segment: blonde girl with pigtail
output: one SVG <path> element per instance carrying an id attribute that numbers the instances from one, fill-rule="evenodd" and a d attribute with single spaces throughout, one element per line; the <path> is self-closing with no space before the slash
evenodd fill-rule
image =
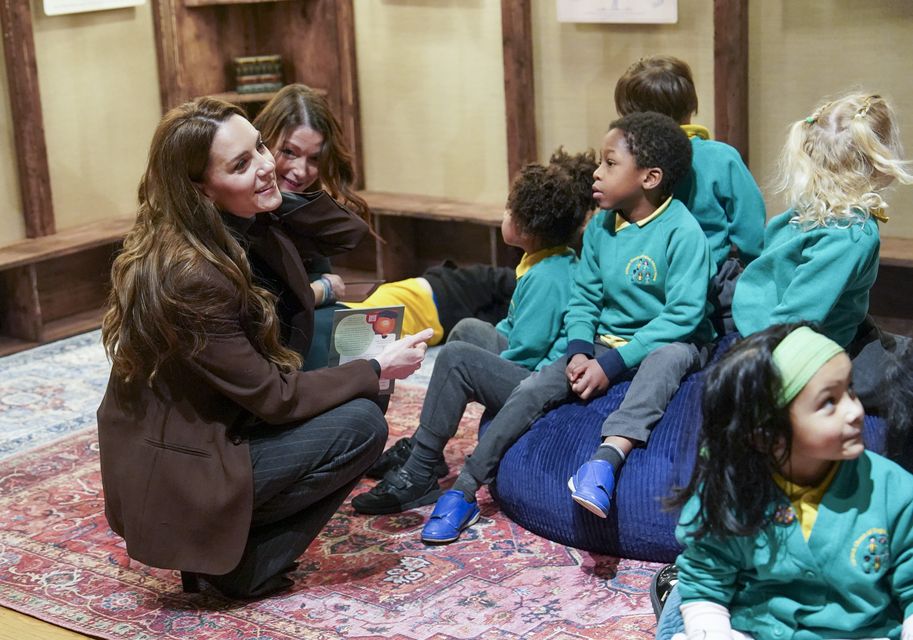
<path id="1" fill-rule="evenodd" d="M 910 339 L 881 332 L 868 317 L 869 293 L 877 277 L 879 262 L 880 227 L 888 222 L 889 208 L 885 192 L 892 183 L 913 184 L 911 162 L 905 161 L 895 114 L 886 100 L 878 94 L 854 92 L 823 101 L 807 116 L 792 124 L 780 158 L 776 189 L 784 195 L 790 209 L 768 221 L 762 255 L 747 267 L 737 284 L 733 302 L 733 317 L 738 330 L 744 337 L 778 323 L 804 321 L 815 322 L 824 334 L 848 351 L 854 366 L 854 387 L 868 411 L 885 417 L 892 428 L 889 453 L 909 468 L 912 461 L 900 459 L 911 411 L 913 386 Z"/>

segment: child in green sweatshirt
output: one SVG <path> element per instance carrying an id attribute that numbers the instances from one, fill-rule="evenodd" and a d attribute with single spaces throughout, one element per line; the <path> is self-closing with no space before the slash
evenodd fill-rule
<path id="1" fill-rule="evenodd" d="M 718 332 L 728 333 L 734 330 L 730 309 L 735 283 L 741 270 L 762 252 L 766 213 L 763 198 L 756 182 L 736 149 L 725 143 L 712 140 L 708 128 L 690 123 L 698 108 L 698 101 L 690 67 L 683 60 L 670 56 L 653 56 L 640 59 L 629 67 L 617 82 L 615 90 L 616 111 L 621 115 L 637 112 L 654 111 L 667 115 L 680 124 L 690 140 L 692 148 L 691 168 L 675 187 L 672 195 L 683 202 L 697 220 L 707 237 L 716 274 L 709 287 L 709 299 L 715 309 L 712 319 Z"/>
<path id="2" fill-rule="evenodd" d="M 549 167 L 527 165 L 512 183 L 501 233 L 506 244 L 523 249 L 524 255 L 516 271 L 517 283 L 507 316 L 496 326 L 471 319 L 462 320 L 454 329 L 454 334 L 439 352 L 422 409 L 419 425 L 413 437 L 405 460 L 387 472 L 373 489 L 354 498 L 351 504 L 357 512 L 367 514 L 396 513 L 434 502 L 441 494 L 437 469 L 443 461 L 444 448 L 455 433 L 467 404 L 475 400 L 496 412 L 520 381 L 563 355 L 567 346 L 564 322 L 577 262 L 576 254 L 567 246 L 574 238 L 589 208 L 575 194 L 574 178 L 560 166 L 552 163 Z M 398 457 L 395 444 L 382 458 Z M 591 151 L 588 162 L 595 167 Z"/>
<path id="3" fill-rule="evenodd" d="M 778 323 L 803 321 L 816 322 L 822 333 L 846 349 L 853 360 L 853 386 L 868 411 L 884 417 L 902 439 L 908 434 L 912 393 L 909 364 L 913 357 L 910 338 L 880 332 L 868 316 L 869 292 L 876 279 L 879 265 L 880 227 L 888 221 L 883 192 L 895 180 L 904 184 L 913 183 L 910 163 L 904 159 L 894 112 L 881 96 L 855 92 L 824 101 L 808 116 L 792 124 L 781 157 L 778 190 L 784 193 L 791 209 L 769 220 L 762 255 L 748 266 L 736 286 L 732 313 L 739 332 L 746 336 Z M 891 378 L 887 373 L 907 369 L 902 379 Z M 906 359 L 908 365 L 897 368 L 898 359 Z"/>
<path id="4" fill-rule="evenodd" d="M 475 495 L 479 487 L 492 481 L 505 451 L 548 409 L 576 398 L 589 399 L 604 392 L 612 381 L 632 370 L 637 370 L 624 403 L 605 422 L 602 436 L 623 442 L 622 451 L 646 440 L 685 373 L 703 365 L 705 351 L 700 347 L 714 336 L 705 314 L 707 285 L 713 271 L 707 241 L 698 224 L 682 203 L 670 197 L 674 184 L 687 172 L 691 162 L 691 148 L 686 135 L 672 119 L 656 113 L 635 113 L 613 122 L 603 143 L 593 189 L 600 211 L 588 225 L 584 235 L 582 254 L 565 322 L 569 343 L 567 355 L 519 382 L 488 427 L 451 490 L 442 494 L 423 530 L 422 539 L 427 542 L 451 542 L 480 517 Z M 590 474 L 576 474 L 572 481 L 575 500 L 602 503 L 596 506 L 607 512 L 615 474 L 608 462 L 592 460 L 601 472 L 593 483 Z M 589 492 L 601 493 L 601 498 L 592 498 Z"/>

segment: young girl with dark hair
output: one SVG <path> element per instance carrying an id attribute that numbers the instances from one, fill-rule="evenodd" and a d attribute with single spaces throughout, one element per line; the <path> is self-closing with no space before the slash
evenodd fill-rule
<path id="1" fill-rule="evenodd" d="M 684 634 L 673 637 L 710 639 L 775 638 L 913 638 L 913 477 L 896 464 L 865 449 L 862 437 L 864 410 L 853 390 L 851 361 L 840 345 L 804 325 L 775 325 L 742 341 L 706 373 L 700 451 L 692 478 L 675 500 L 683 509 L 676 535 L 686 547 L 677 560 L 679 580 L 663 611 L 657 638 L 667 638 L 684 620 Z"/>

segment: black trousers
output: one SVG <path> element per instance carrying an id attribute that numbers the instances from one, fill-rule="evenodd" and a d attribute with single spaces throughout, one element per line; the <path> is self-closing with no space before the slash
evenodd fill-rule
<path id="1" fill-rule="evenodd" d="M 301 424 L 293 426 L 259 425 L 248 434 L 253 471 L 254 499 L 251 528 L 243 555 L 236 568 L 223 576 L 206 576 L 207 581 L 225 594 L 234 597 L 256 597 L 272 590 L 283 574 L 293 568 L 296 560 L 316 537 L 340 506 L 363 474 L 381 454 L 387 438 L 387 424 L 379 407 L 372 400 L 356 399 Z"/>
<path id="2" fill-rule="evenodd" d="M 913 341 L 910 337 L 891 334 L 880 330 L 868 316 L 853 341 L 847 348 L 853 364 L 853 386 L 866 411 L 884 418 L 889 426 L 885 453 L 908 470 L 913 472 Z"/>

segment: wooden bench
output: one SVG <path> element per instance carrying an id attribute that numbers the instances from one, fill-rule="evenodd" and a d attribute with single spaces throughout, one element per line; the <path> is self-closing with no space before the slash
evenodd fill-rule
<path id="1" fill-rule="evenodd" d="M 913 336 L 913 297 L 910 293 L 913 283 L 913 239 L 882 236 L 881 241 L 879 275 L 871 293 L 870 312 L 877 320 L 880 327 L 893 333 Z"/>
<path id="2" fill-rule="evenodd" d="M 134 220 L 133 216 L 92 223 L 73 229 L 0 247 L 0 356 L 99 327 L 108 291 L 111 261 Z M 378 238 L 337 261 L 342 272 L 373 273 L 389 281 L 413 276 L 448 257 L 462 264 L 477 262 L 501 265 L 515 265 L 519 254 L 504 244 L 499 231 L 504 205 L 480 204 L 430 196 L 363 191 L 374 215 L 374 228 Z M 880 275 L 872 292 L 871 311 L 886 330 L 913 336 L 913 297 L 909 293 L 913 264 L 913 239 L 882 237 Z"/>
<path id="3" fill-rule="evenodd" d="M 0 356 L 97 328 L 100 324 L 107 297 L 112 259 L 135 218 L 131 216 L 92 223 L 44 237 L 24 240 L 0 248 Z M 418 275 L 428 266 L 449 258 L 461 263 L 515 264 L 518 256 L 502 242 L 499 229 L 503 213 L 502 205 L 476 204 L 438 197 L 365 191 L 363 195 L 374 212 L 374 226 L 378 239 L 364 244 L 350 256 L 339 256 L 339 271 L 364 277 L 375 274 L 379 277 L 392 280 Z"/>
<path id="4" fill-rule="evenodd" d="M 0 248 L 0 356 L 99 327 L 107 295 L 112 257 L 135 220 L 132 216 L 92 223 L 44 237 L 24 240 Z"/>
<path id="5" fill-rule="evenodd" d="M 504 210 L 504 204 L 472 203 L 444 197 L 371 191 L 361 191 L 371 210 L 376 237 L 374 247 L 375 269 L 379 277 L 390 281 L 417 276 L 427 267 L 449 258 L 460 264 L 485 263 L 496 265 L 514 265 L 519 257 L 515 250 L 504 244 L 500 234 L 500 228 Z"/>
<path id="6" fill-rule="evenodd" d="M 905 238 L 887 237 L 883 236 L 881 239 L 880 256 L 880 264 L 894 267 L 909 268 L 913 268 L 913 238 Z"/>

